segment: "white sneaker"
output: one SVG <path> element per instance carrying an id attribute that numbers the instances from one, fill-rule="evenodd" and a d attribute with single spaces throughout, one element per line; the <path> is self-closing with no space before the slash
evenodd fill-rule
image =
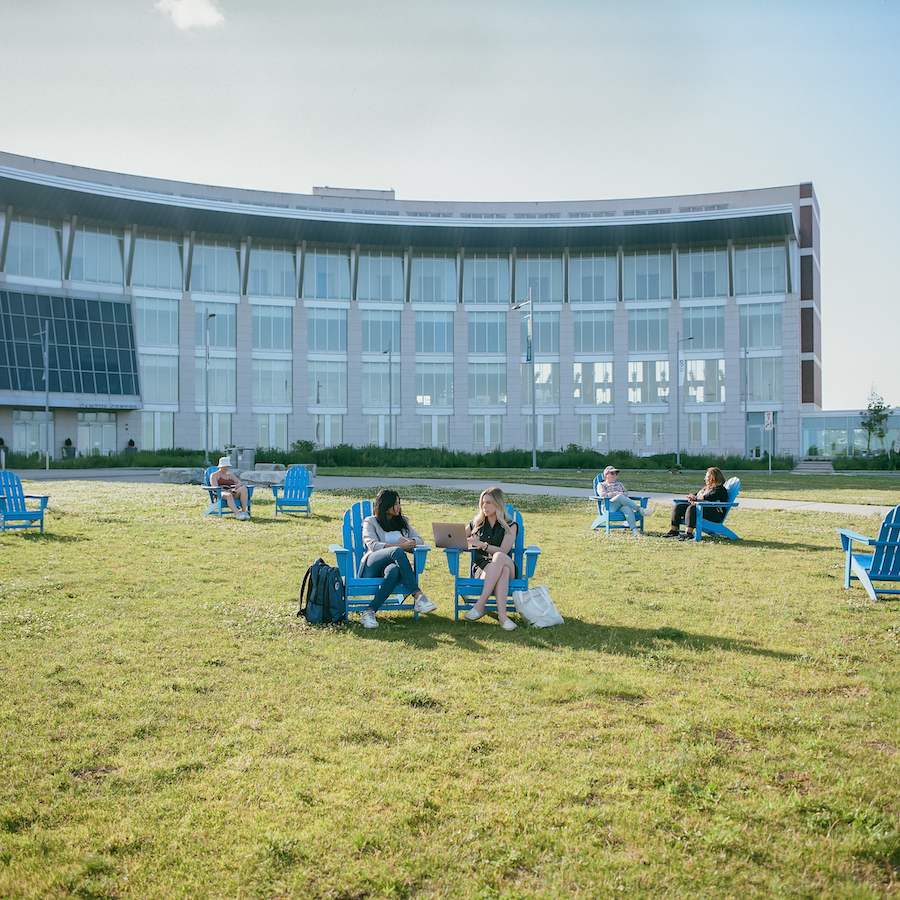
<path id="1" fill-rule="evenodd" d="M 636 527 L 632 531 L 633 536 L 642 537 L 643 535 L 640 529 Z"/>
<path id="2" fill-rule="evenodd" d="M 373 629 L 378 627 L 378 623 L 374 611 L 370 609 L 364 609 L 360 616 L 360 622 L 363 627 L 369 629 Z"/>
<path id="3" fill-rule="evenodd" d="M 242 511 L 237 512 L 236 518 L 240 520 L 250 520 L 250 514 L 246 511 Z"/>
<path id="4" fill-rule="evenodd" d="M 484 612 L 478 612 L 474 607 L 464 612 L 464 618 L 469 621 L 476 621 L 484 616 Z"/>
<path id="5" fill-rule="evenodd" d="M 646 508 L 642 511 L 642 515 L 645 517 L 651 516 L 655 514 L 655 509 L 651 508 Z"/>
<path id="6" fill-rule="evenodd" d="M 501 625 L 504 630 L 509 631 L 516 630 L 517 626 L 511 619 L 507 618 Z"/>
<path id="7" fill-rule="evenodd" d="M 423 593 L 414 601 L 414 612 L 421 614 L 426 614 L 436 610 L 436 605 Z"/>

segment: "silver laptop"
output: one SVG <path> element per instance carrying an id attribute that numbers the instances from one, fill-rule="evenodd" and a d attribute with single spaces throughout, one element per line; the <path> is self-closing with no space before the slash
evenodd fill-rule
<path id="1" fill-rule="evenodd" d="M 435 546 L 439 548 L 444 548 L 462 550 L 468 549 L 469 546 L 467 541 L 466 528 L 465 524 L 445 523 L 432 523 L 434 542 Z"/>

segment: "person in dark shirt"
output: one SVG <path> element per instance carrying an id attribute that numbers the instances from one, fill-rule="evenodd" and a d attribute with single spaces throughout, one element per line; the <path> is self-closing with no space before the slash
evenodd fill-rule
<path id="1" fill-rule="evenodd" d="M 486 603 L 493 592 L 497 601 L 498 619 L 501 627 L 508 631 L 515 630 L 516 624 L 506 615 L 510 579 L 516 577 L 516 567 L 511 557 L 517 534 L 517 525 L 507 517 L 505 496 L 499 486 L 483 491 L 480 497 L 478 514 L 466 527 L 469 545 L 473 550 L 473 574 L 485 582 L 480 597 L 472 608 L 466 611 L 465 618 L 472 622 L 484 616 Z"/>
<path id="2" fill-rule="evenodd" d="M 694 494 L 689 494 L 687 500 L 676 503 L 673 507 L 671 519 L 671 529 L 662 537 L 675 538 L 685 541 L 694 539 L 697 515 L 697 508 L 695 504 L 699 501 L 728 503 L 728 492 L 724 485 L 724 475 L 718 467 L 711 467 L 707 470 L 704 488 Z M 722 522 L 725 518 L 727 507 L 705 507 L 703 513 L 703 519 L 715 522 Z M 686 530 L 682 535 L 679 530 L 682 522 L 686 523 Z"/>

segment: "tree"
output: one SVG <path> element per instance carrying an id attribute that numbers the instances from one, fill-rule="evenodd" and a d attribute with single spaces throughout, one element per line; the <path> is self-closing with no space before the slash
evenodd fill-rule
<path id="1" fill-rule="evenodd" d="M 879 395 L 873 387 L 870 394 L 866 412 L 860 413 L 861 419 L 860 425 L 867 435 L 867 455 L 870 455 L 870 445 L 873 437 L 878 437 L 883 443 L 885 436 L 885 423 L 893 409 L 884 403 L 884 399 Z"/>

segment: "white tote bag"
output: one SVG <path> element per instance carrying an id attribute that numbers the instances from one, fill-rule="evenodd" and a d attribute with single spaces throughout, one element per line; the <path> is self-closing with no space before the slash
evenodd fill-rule
<path id="1" fill-rule="evenodd" d="M 564 624 L 564 620 L 557 610 L 550 597 L 549 590 L 545 584 L 525 591 L 514 591 L 512 595 L 515 608 L 518 614 L 535 627 L 541 628 Z"/>

